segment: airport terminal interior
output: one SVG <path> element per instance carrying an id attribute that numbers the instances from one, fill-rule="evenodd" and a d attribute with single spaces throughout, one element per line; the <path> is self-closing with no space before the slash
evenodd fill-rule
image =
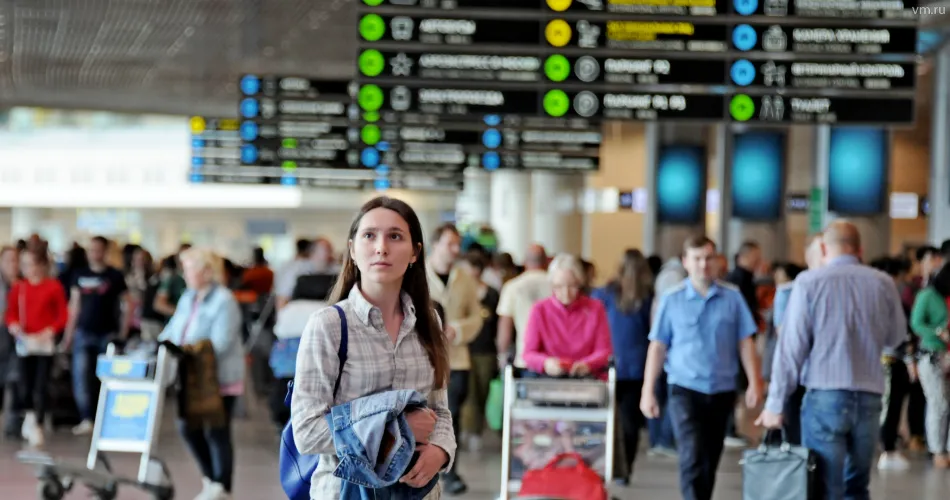
<path id="1" fill-rule="evenodd" d="M 832 500 L 945 498 L 950 485 L 950 207 L 950 20 L 940 0 L 0 0 L 0 499 L 298 500 L 376 499 L 551 500 Z"/>

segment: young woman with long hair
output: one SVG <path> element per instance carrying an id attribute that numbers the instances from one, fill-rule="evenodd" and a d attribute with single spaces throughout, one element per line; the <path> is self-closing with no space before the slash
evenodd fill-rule
<path id="1" fill-rule="evenodd" d="M 645 425 L 645 419 L 639 408 L 649 341 L 653 295 L 653 276 L 647 260 L 639 250 L 630 249 L 625 252 L 616 276 L 607 286 L 594 290 L 592 297 L 603 303 L 610 329 L 617 373 L 617 391 L 626 462 L 626 474 L 632 473 L 633 463 L 638 450 L 640 430 Z"/>
<path id="2" fill-rule="evenodd" d="M 305 330 L 299 348 L 291 413 L 295 443 L 301 454 L 320 454 L 320 460 L 311 482 L 311 499 L 339 500 L 343 482 L 332 474 L 338 465 L 334 442 L 325 416 L 332 407 L 386 390 L 411 389 L 428 396 L 428 409 L 408 412 L 406 418 L 419 446 L 416 462 L 400 481 L 416 489 L 427 485 L 438 473 L 449 469 L 454 458 L 456 445 L 447 398 L 449 367 L 446 341 L 436 312 L 431 302 L 427 283 L 423 233 L 418 217 L 409 205 L 397 199 L 378 197 L 365 204 L 351 225 L 343 268 L 329 300 L 344 310 L 348 327 L 348 358 L 340 371 L 338 352 L 341 340 L 341 322 L 336 309 L 328 308 L 314 315 Z M 424 498 L 432 500 L 441 498 L 441 488 L 437 486 Z M 338 392 L 333 395 L 339 373 Z"/>

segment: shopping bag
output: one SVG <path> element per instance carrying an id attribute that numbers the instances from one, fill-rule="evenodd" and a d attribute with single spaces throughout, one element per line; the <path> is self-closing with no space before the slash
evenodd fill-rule
<path id="1" fill-rule="evenodd" d="M 777 446 L 769 444 L 769 431 L 763 436 L 762 444 L 756 449 L 746 450 L 740 463 L 743 477 L 743 500 L 816 500 L 816 479 L 817 457 L 809 450 L 801 446 L 794 446 L 788 443 L 784 429 L 781 429 L 782 443 Z"/>
<path id="2" fill-rule="evenodd" d="M 583 458 L 578 453 L 565 453 L 557 456 L 548 463 L 544 468 L 526 471 L 523 477 L 519 497 L 534 497 L 555 498 L 565 500 L 604 500 L 608 498 L 604 480 L 584 462 Z M 574 466 L 561 466 L 562 462 L 573 461 Z"/>
<path id="3" fill-rule="evenodd" d="M 494 378 L 490 383 L 485 408 L 485 416 L 488 427 L 494 431 L 501 431 L 503 427 L 504 401 L 504 381 L 500 378 Z"/>

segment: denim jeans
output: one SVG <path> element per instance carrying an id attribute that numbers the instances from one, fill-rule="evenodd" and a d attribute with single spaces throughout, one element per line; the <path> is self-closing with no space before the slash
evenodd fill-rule
<path id="1" fill-rule="evenodd" d="M 655 386 L 655 394 L 660 410 L 660 417 L 657 419 L 648 419 L 647 424 L 650 447 L 655 448 L 660 447 L 668 449 L 674 449 L 675 445 L 672 426 L 667 408 L 668 394 L 667 377 L 664 371 L 657 380 Z"/>
<path id="2" fill-rule="evenodd" d="M 818 455 L 819 465 L 821 499 L 869 500 L 870 474 L 878 440 L 880 415 L 882 411 L 882 399 L 880 394 L 840 390 L 809 390 L 803 399 L 802 417 L 803 445 Z"/>
<path id="3" fill-rule="evenodd" d="M 82 331 L 77 329 L 73 338 L 72 353 L 72 379 L 74 396 L 81 419 L 90 421 L 94 419 L 98 403 L 98 397 L 100 384 L 95 371 L 98 356 L 105 353 L 108 345 L 115 336 L 111 334 L 99 334 Z"/>
<path id="4" fill-rule="evenodd" d="M 231 492 L 234 464 L 234 452 L 231 425 L 236 400 L 236 396 L 224 396 L 223 401 L 227 417 L 225 426 L 217 428 L 189 429 L 187 423 L 183 421 L 178 421 L 178 429 L 189 450 L 195 459 L 204 478 L 208 479 L 223 486 L 226 492 Z"/>

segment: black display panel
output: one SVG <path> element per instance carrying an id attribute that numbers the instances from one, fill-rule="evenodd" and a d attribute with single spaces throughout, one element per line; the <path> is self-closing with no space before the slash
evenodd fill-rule
<path id="1" fill-rule="evenodd" d="M 915 89 L 917 78 L 916 64 L 906 63 L 817 61 L 813 60 L 780 61 L 757 59 L 737 59 L 730 62 L 729 74 L 730 84 L 745 87 L 766 87 L 777 89 L 849 90 L 862 91 L 910 90 Z"/>
<path id="2" fill-rule="evenodd" d="M 503 10 L 520 10 L 550 13 L 554 14 L 561 13 L 615 13 L 649 15 L 711 15 L 727 13 L 728 2 L 724 0 L 688 0 L 664 3 L 647 0 L 477 0 L 364 0 L 364 5 L 373 7 L 378 6 L 386 7 L 442 9 L 448 10 L 465 9 L 476 11 Z"/>
<path id="3" fill-rule="evenodd" d="M 793 53 L 797 56 L 804 57 L 808 55 L 865 56 L 884 54 L 915 54 L 917 42 L 917 29 L 912 27 L 877 27 L 813 25 L 809 26 L 792 26 L 776 24 L 761 25 L 755 24 L 737 24 L 731 31 L 732 49 L 739 51 L 761 51 L 773 53 Z"/>
<path id="4" fill-rule="evenodd" d="M 886 124 L 909 123 L 914 121 L 915 103 L 913 98 L 879 98 L 871 100 L 864 98 L 840 97 L 799 97 L 774 95 L 752 96 L 742 94 L 731 97 L 729 109 L 733 121 L 744 122 L 792 123 L 797 124 Z"/>
<path id="5" fill-rule="evenodd" d="M 794 16 L 816 18 L 879 19 L 917 19 L 917 14 L 913 11 L 920 3 L 916 0 L 900 0 L 881 2 L 863 2 L 859 0 L 830 1 L 823 0 L 735 0 L 731 12 L 738 15 Z"/>

